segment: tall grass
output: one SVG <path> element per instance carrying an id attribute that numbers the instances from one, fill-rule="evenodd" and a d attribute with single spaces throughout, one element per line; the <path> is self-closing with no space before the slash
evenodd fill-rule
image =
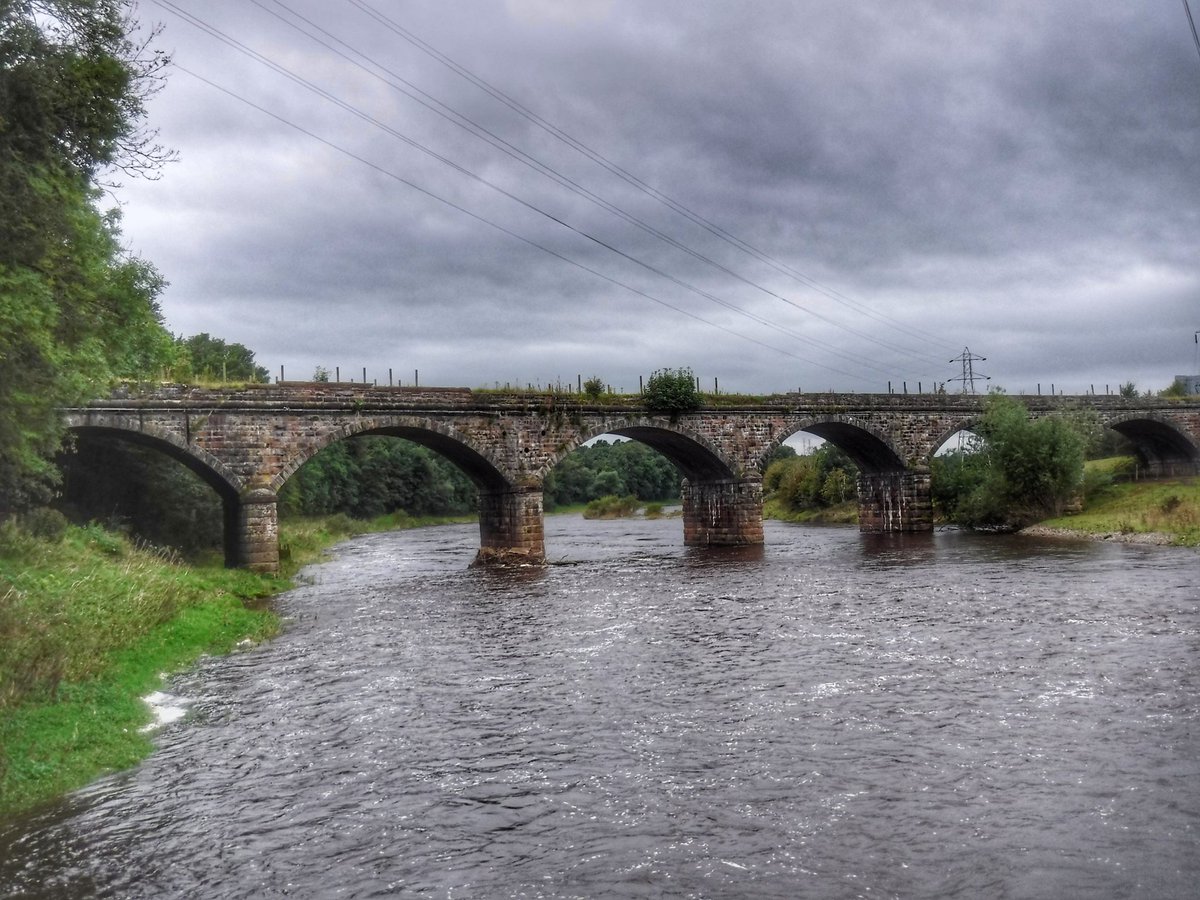
<path id="1" fill-rule="evenodd" d="M 276 632 L 277 617 L 250 602 L 278 590 L 287 582 L 242 571 L 187 567 L 163 553 L 135 547 L 123 538 L 93 526 L 68 529 L 62 541 L 39 540 L 9 525 L 0 527 L 0 743 L 0 814 L 22 809 L 80 785 L 103 772 L 128 766 L 149 752 L 148 739 L 138 730 L 150 717 L 139 698 L 158 686 L 163 672 L 179 671 L 204 653 L 226 653 L 241 639 L 261 640 Z"/>

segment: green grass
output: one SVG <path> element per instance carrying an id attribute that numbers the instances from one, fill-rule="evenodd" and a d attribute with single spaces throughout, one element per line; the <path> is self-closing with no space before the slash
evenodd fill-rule
<path id="1" fill-rule="evenodd" d="M 0 532 L 0 714 L 0 814 L 12 814 L 82 785 L 102 773 L 126 767 L 141 759 L 151 747 L 139 728 L 149 721 L 149 711 L 139 699 L 160 684 L 163 673 L 185 669 L 203 653 L 227 653 L 240 640 L 260 641 L 276 633 L 277 617 L 252 602 L 287 586 L 281 579 L 232 570 L 188 567 L 154 552 L 137 549 L 122 538 L 95 527 L 70 528 L 62 542 L 37 541 L 6 525 Z"/>
<path id="2" fill-rule="evenodd" d="M 1183 546 L 1200 546 L 1200 477 L 1133 481 L 1108 485 L 1097 490 L 1079 513 L 1045 521 L 1038 524 L 1048 527 L 1067 529 L 1089 534 L 1123 534 L 1162 533 L 1171 535 L 1175 544 Z"/>
<path id="3" fill-rule="evenodd" d="M 764 503 L 763 518 L 802 524 L 858 524 L 858 502 L 854 500 L 828 507 L 799 510 L 792 510 L 780 501 L 769 497 Z"/>

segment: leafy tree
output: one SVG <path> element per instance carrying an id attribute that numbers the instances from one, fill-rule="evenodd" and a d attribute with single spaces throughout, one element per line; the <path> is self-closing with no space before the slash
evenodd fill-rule
<path id="1" fill-rule="evenodd" d="M 768 464 L 763 481 L 763 491 L 791 511 L 823 508 L 845 502 L 855 495 L 858 469 L 835 445 L 826 443 L 811 453 L 803 455 L 773 453 L 773 461 Z"/>
<path id="2" fill-rule="evenodd" d="M 583 393 L 590 399 L 595 400 L 605 393 L 605 382 L 598 376 L 592 376 L 583 382 Z"/>
<path id="3" fill-rule="evenodd" d="M 602 497 L 612 495 L 622 495 L 626 493 L 624 481 L 618 473 L 611 469 L 603 469 L 595 476 L 589 486 L 589 493 L 597 497 Z"/>
<path id="4" fill-rule="evenodd" d="M 213 382 L 251 382 L 264 383 L 270 381 L 267 368 L 255 364 L 255 353 L 239 343 L 228 343 L 205 332 L 185 339 L 180 338 L 179 343 L 189 362 L 190 378 Z"/>
<path id="5" fill-rule="evenodd" d="M 340 513 L 365 519 L 402 510 L 411 515 L 463 514 L 475 508 L 476 488 L 459 469 L 438 454 L 411 442 L 388 437 L 364 436 L 331 445 L 303 465 L 285 485 L 279 497 L 283 515 L 322 515 Z"/>
<path id="6" fill-rule="evenodd" d="M 1120 384 L 1119 391 L 1120 396 L 1124 398 L 1134 398 L 1138 397 L 1138 393 L 1136 385 L 1133 381 Z"/>
<path id="7" fill-rule="evenodd" d="M 661 369 L 654 372 L 647 381 L 643 394 L 645 405 L 652 411 L 669 413 L 673 415 L 694 411 L 702 406 L 702 397 L 696 385 L 695 375 L 689 367 L 677 369 Z"/>
<path id="8" fill-rule="evenodd" d="M 547 508 L 585 503 L 610 494 L 630 494 L 642 500 L 672 500 L 680 496 L 680 475 L 674 465 L 657 451 L 637 441 L 623 441 L 612 443 L 601 440 L 570 454 L 549 473 L 544 484 L 544 501 Z"/>
<path id="9" fill-rule="evenodd" d="M 1069 419 L 1055 415 L 1032 421 L 1025 406 L 1015 399 L 995 394 L 988 399 L 983 418 L 975 429 L 984 444 L 955 461 L 952 453 L 934 462 L 934 502 L 953 520 L 968 526 L 1009 529 L 1021 527 L 1041 518 L 1058 514 L 1076 494 L 1082 482 L 1085 438 Z"/>
<path id="10" fill-rule="evenodd" d="M 156 298 L 164 283 L 148 263 L 128 257 L 120 246 L 117 214 L 100 212 L 101 176 L 105 171 L 151 172 L 168 157 L 142 125 L 145 99 L 156 89 L 166 58 L 129 41 L 128 3 L 115 0 L 0 0 L 0 514 L 45 500 L 57 475 L 51 461 L 63 435 L 55 409 L 101 393 L 115 377 L 148 377 L 172 360 L 171 338 L 162 325 Z"/>

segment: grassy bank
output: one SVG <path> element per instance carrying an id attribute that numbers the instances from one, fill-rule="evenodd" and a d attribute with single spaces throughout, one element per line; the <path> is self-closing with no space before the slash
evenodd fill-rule
<path id="1" fill-rule="evenodd" d="M 204 654 L 228 653 L 242 641 L 259 642 L 277 633 L 278 619 L 261 600 L 292 585 L 287 578 L 329 546 L 354 534 L 462 520 L 419 518 L 398 514 L 363 523 L 340 516 L 282 522 L 281 546 L 285 551 L 283 578 L 209 565 L 189 565 L 161 552 L 139 549 L 122 537 L 93 526 L 68 529 L 61 541 L 36 539 L 10 526 L 0 527 L 0 753 L 0 817 L 9 816 L 81 786 L 102 774 L 134 765 L 152 750 L 151 737 L 141 730 L 151 719 L 142 698 L 161 685 L 162 674 L 184 670 Z"/>
<path id="2" fill-rule="evenodd" d="M 275 633 L 277 617 L 253 603 L 286 585 L 280 579 L 220 568 L 192 568 L 159 553 L 137 549 L 123 538 L 93 526 L 68 529 L 61 542 L 35 539 L 7 525 L 0 533 L 0 717 L 0 815 L 11 814 L 82 785 L 103 773 L 133 765 L 151 750 L 150 740 L 140 729 L 150 718 L 142 697 L 160 684 L 161 673 L 182 670 L 204 653 L 225 653 L 242 640 L 260 641 Z"/>
<path id="3" fill-rule="evenodd" d="M 1137 536 L 1162 535 L 1165 542 L 1181 546 L 1200 546 L 1200 477 L 1135 481 L 1112 484 L 1096 492 L 1078 513 L 1040 522 L 1037 528 L 1062 530 L 1090 536 L 1117 538 Z"/>
<path id="4" fill-rule="evenodd" d="M 764 502 L 764 518 L 803 524 L 858 524 L 858 501 L 849 501 L 829 507 L 793 510 L 777 499 L 771 498 Z"/>

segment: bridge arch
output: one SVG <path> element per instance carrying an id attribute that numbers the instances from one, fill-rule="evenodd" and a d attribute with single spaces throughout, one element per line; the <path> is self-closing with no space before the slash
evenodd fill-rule
<path id="1" fill-rule="evenodd" d="M 477 447 L 469 437 L 446 423 L 433 419 L 414 417 L 364 417 L 321 433 L 313 440 L 297 447 L 295 452 L 271 481 L 270 488 L 276 494 L 293 474 L 305 463 L 322 450 L 339 441 L 361 436 L 386 436 L 404 439 L 431 449 L 455 464 L 483 491 L 502 491 L 514 487 L 514 481 L 490 456 L 487 451 Z"/>
<path id="2" fill-rule="evenodd" d="M 186 442 L 177 435 L 141 422 L 137 429 L 110 424 L 106 425 L 75 421 L 73 417 L 68 419 L 67 429 L 70 434 L 86 437 L 110 438 L 142 446 L 163 454 L 186 467 L 212 488 L 221 500 L 223 511 L 222 535 L 226 565 L 233 567 L 248 563 L 248 552 L 243 540 L 246 529 L 244 520 L 248 512 L 246 500 L 254 501 L 241 478 L 205 449 Z"/>
<path id="3" fill-rule="evenodd" d="M 671 461 L 690 482 L 730 479 L 737 477 L 736 469 L 710 440 L 698 433 L 665 419 L 639 417 L 607 422 L 581 431 L 577 442 L 554 453 L 539 473 L 539 478 L 543 480 L 555 466 L 588 441 L 606 434 L 611 434 L 632 439 L 651 447 Z"/>
<path id="4" fill-rule="evenodd" d="M 729 545 L 749 545 L 763 543 L 761 474 L 733 463 L 710 438 L 666 418 L 647 416 L 602 421 L 590 427 L 581 427 L 573 441 L 557 450 L 539 472 L 538 479 L 543 480 L 552 468 L 589 440 L 605 434 L 612 434 L 636 440 L 659 452 L 674 464 L 684 477 L 681 492 L 685 544 L 692 546 L 716 544 Z"/>
<path id="5" fill-rule="evenodd" d="M 759 469 L 765 471 L 766 460 L 791 436 L 802 431 L 815 435 L 835 445 L 851 459 L 862 473 L 870 475 L 905 471 L 907 467 L 902 453 L 889 435 L 869 423 L 851 416 L 837 415 L 802 418 L 789 425 L 789 430 L 777 435 L 759 461 Z"/>
<path id="6" fill-rule="evenodd" d="M 135 429 L 109 425 L 101 425 L 68 421 L 67 428 L 70 433 L 82 436 L 111 437 L 156 450 L 180 463 L 193 472 L 217 492 L 223 501 L 235 500 L 245 487 L 244 481 L 217 458 L 203 448 L 187 443 L 174 434 L 149 427 Z"/>
<path id="7" fill-rule="evenodd" d="M 1169 417 L 1153 411 L 1121 413 L 1106 419 L 1105 425 L 1120 434 L 1132 443 L 1152 475 L 1195 474 L 1200 471 L 1200 447 L 1192 436 Z"/>
<path id="8" fill-rule="evenodd" d="M 975 430 L 982 420 L 982 415 L 967 417 L 938 433 L 931 444 L 929 455 L 924 461 L 924 465 L 930 465 L 934 456 L 938 453 L 947 442 L 961 432 L 969 432 L 977 434 Z"/>

